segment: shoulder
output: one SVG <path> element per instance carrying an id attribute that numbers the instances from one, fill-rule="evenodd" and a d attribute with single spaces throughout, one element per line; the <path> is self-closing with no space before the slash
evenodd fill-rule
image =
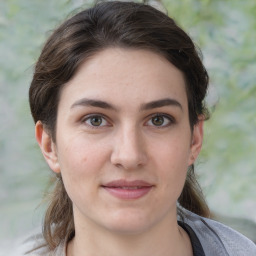
<path id="1" fill-rule="evenodd" d="M 36 232 L 20 238 L 18 242 L 16 242 L 15 247 L 9 249 L 8 255 L 13 256 L 42 256 L 40 255 L 50 256 L 49 251 L 47 248 L 45 241 L 42 234 L 41 233 L 36 231 Z"/>
<path id="2" fill-rule="evenodd" d="M 49 250 L 49 249 L 43 236 L 41 232 L 34 232 L 36 233 L 30 235 L 25 239 L 23 239 L 22 243 L 21 241 L 14 251 L 11 252 L 10 256 L 60 256 L 64 256 L 66 255 L 65 250 L 65 244 L 64 242 L 57 247 L 54 251 Z"/>
<path id="3" fill-rule="evenodd" d="M 256 255 L 256 245 L 250 240 L 238 232 L 216 221 L 201 217 L 189 211 L 182 209 L 184 216 L 184 222 L 186 223 L 193 229 L 201 243 L 206 255 L 207 256 L 224 255 L 231 256 L 249 256 Z"/>

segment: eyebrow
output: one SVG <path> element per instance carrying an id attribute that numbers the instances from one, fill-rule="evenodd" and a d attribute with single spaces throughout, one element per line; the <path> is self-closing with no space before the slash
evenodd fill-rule
<path id="1" fill-rule="evenodd" d="M 113 110 L 117 111 L 117 108 L 110 104 L 104 101 L 91 99 L 86 98 L 82 98 L 71 105 L 71 109 L 76 107 L 83 106 L 96 107 L 100 108 Z M 147 103 L 141 105 L 140 110 L 145 111 L 143 110 L 148 110 L 156 108 L 158 108 L 166 106 L 173 106 L 178 107 L 182 110 L 183 110 L 182 106 L 177 100 L 168 98 L 164 98 L 166 99 L 162 99 L 154 101 Z"/>
<path id="2" fill-rule="evenodd" d="M 102 108 L 107 109 L 116 110 L 116 108 L 110 104 L 104 101 L 91 99 L 83 98 L 77 101 L 73 104 L 72 103 L 71 109 L 78 106 L 89 106 Z"/>
<path id="3" fill-rule="evenodd" d="M 176 100 L 174 99 L 167 98 L 163 99 L 154 101 L 144 104 L 141 106 L 141 110 L 147 110 L 161 107 L 168 106 L 172 106 L 179 107 L 182 111 L 183 109 L 181 103 L 180 103 Z"/>

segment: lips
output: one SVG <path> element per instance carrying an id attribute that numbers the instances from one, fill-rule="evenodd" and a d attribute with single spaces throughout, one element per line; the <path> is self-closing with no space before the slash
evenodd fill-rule
<path id="1" fill-rule="evenodd" d="M 148 194 L 153 187 L 153 185 L 145 181 L 141 180 L 128 181 L 126 180 L 117 180 L 109 182 L 103 185 L 101 187 L 111 195 L 120 199 L 138 199 Z"/>

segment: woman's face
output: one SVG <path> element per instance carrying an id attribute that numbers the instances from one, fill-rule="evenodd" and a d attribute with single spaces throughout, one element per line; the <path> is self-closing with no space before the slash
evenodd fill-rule
<path id="1" fill-rule="evenodd" d="M 64 87 L 61 94 L 58 109 L 56 136 L 55 144 L 39 124 L 37 124 L 37 138 L 47 161 L 54 172 L 61 173 L 66 190 L 73 203 L 75 224 L 81 228 L 103 228 L 111 231 L 129 233 L 139 233 L 176 220 L 176 202 L 182 190 L 185 180 L 188 166 L 192 164 L 199 153 L 202 141 L 202 121 L 191 132 L 188 114 L 188 106 L 184 79 L 182 73 L 164 58 L 156 53 L 144 50 L 109 48 L 98 53 L 90 59 L 83 63 L 75 75 Z"/>

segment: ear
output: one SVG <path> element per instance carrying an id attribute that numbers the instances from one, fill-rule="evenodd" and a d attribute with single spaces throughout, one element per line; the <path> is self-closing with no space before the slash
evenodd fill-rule
<path id="1" fill-rule="evenodd" d="M 199 122 L 195 125 L 194 126 L 192 136 L 191 145 L 189 161 L 189 165 L 195 164 L 194 163 L 198 156 L 201 150 L 202 145 L 203 141 L 203 126 L 204 122 L 203 120 L 199 120 Z"/>
<path id="2" fill-rule="evenodd" d="M 60 172 L 60 168 L 58 160 L 57 151 L 56 146 L 52 139 L 52 138 L 46 130 L 41 121 L 38 121 L 35 126 L 35 136 L 40 148 L 43 155 L 50 168 L 55 172 L 58 173 Z"/>

